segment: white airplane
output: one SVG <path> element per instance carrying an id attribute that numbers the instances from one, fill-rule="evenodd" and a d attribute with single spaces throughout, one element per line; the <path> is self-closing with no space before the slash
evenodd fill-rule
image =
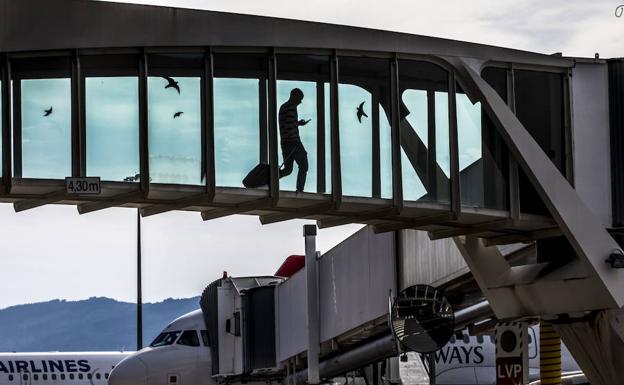
<path id="1" fill-rule="evenodd" d="M 496 346 L 493 336 L 470 336 L 465 331 L 461 333 L 461 338 L 452 337 L 450 341 L 441 349 L 435 353 L 436 385 L 491 385 L 496 383 Z M 588 384 L 587 379 L 563 343 L 561 349 L 561 367 L 563 384 L 567 385 L 572 384 L 577 385 Z M 529 385 L 539 385 L 540 362 L 539 357 L 539 326 L 529 326 Z"/>
<path id="2" fill-rule="evenodd" d="M 18 384 L 22 385 L 87 384 L 95 385 L 99 384 L 106 385 L 112 370 L 121 360 L 129 356 L 132 352 L 44 352 L 40 353 L 0 353 L 0 385 L 13 385 Z"/>
<path id="3" fill-rule="evenodd" d="M 127 357 L 116 366 L 109 379 L 109 385 L 216 385 L 217 381 L 211 375 L 210 343 L 206 329 L 202 312 L 198 309 L 175 320 L 164 329 L 149 346 Z M 454 338 L 436 354 L 436 385 L 495 385 L 495 346 L 493 338 L 463 334 L 463 338 L 458 339 Z M 566 348 L 562 345 L 562 377 L 565 384 L 587 384 L 585 377 Z M 531 385 L 539 385 L 539 354 L 536 339 L 539 327 L 530 327 L 529 361 Z"/>

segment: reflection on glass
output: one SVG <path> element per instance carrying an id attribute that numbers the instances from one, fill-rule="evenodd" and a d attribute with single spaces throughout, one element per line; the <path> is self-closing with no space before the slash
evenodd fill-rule
<path id="1" fill-rule="evenodd" d="M 259 131 L 259 79 L 231 78 L 214 78 L 214 100 L 216 179 L 217 186 L 243 187 L 242 180 L 247 174 L 259 161 L 259 146 L 260 142 Z"/>
<path id="2" fill-rule="evenodd" d="M 435 92 L 435 108 L 436 140 L 436 162 L 446 178 L 450 178 L 450 144 L 449 127 L 448 92 Z M 438 188 L 439 200 L 441 191 Z M 448 190 L 448 185 L 445 181 L 446 189 Z M 442 196 L 448 196 L 448 191 Z M 439 180 L 437 184 L 441 184 Z"/>
<path id="3" fill-rule="evenodd" d="M 66 78 L 58 79 L 37 79 L 21 81 L 21 109 L 22 131 L 22 178 L 37 178 L 62 179 L 71 175 L 71 92 L 70 79 Z"/>
<path id="4" fill-rule="evenodd" d="M 302 81 L 278 80 L 277 85 L 277 93 L 278 117 L 280 144 L 278 154 L 280 161 L 285 163 L 280 172 L 280 176 L 291 170 L 289 174 L 280 178 L 280 190 L 316 192 L 317 188 L 317 168 L 316 153 L 317 149 L 316 120 L 317 113 L 316 108 L 316 82 Z M 294 105 L 291 99 L 291 92 L 296 89 L 302 90 L 303 98 L 300 104 Z M 281 137 L 285 127 L 283 126 L 288 126 L 292 138 Z M 293 124 L 300 120 L 307 121 L 307 124 L 296 127 Z M 293 116 L 292 111 L 296 111 L 296 120 Z M 293 136 L 298 132 L 299 140 Z M 303 172 L 307 163 L 307 172 Z"/>
<path id="5" fill-rule="evenodd" d="M 202 184 L 201 165 L 201 82 L 200 77 L 175 77 L 170 79 L 175 81 L 179 90 L 172 86 L 168 79 L 161 77 L 148 77 L 149 163 L 151 183 L 166 183 L 196 185 Z"/>
<path id="6" fill-rule="evenodd" d="M 461 202 L 463 206 L 482 207 L 498 209 L 507 209 L 506 176 L 508 172 L 507 159 L 507 152 L 501 139 L 487 117 L 482 111 L 479 102 L 473 104 L 465 94 L 458 91 L 456 96 L 457 110 L 458 146 L 459 159 Z"/>
<path id="7" fill-rule="evenodd" d="M 135 175 L 140 174 L 139 161 L 139 128 L 138 81 L 137 77 L 92 77 L 85 80 L 86 137 L 87 175 L 92 176 L 99 176 L 102 180 L 113 181 L 136 181 Z"/>

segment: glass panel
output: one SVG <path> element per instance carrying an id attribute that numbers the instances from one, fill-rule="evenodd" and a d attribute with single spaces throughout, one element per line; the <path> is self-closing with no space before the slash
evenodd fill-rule
<path id="1" fill-rule="evenodd" d="M 339 112 L 342 189 L 343 195 L 373 197 L 373 151 L 372 146 L 373 124 L 389 122 L 390 102 L 389 88 L 390 84 L 389 62 L 383 59 L 340 57 L 339 68 L 340 78 L 339 91 Z M 379 121 L 374 121 L 371 109 L 374 102 L 379 105 Z M 389 158 L 380 156 L 380 171 L 389 165 L 381 163 L 388 162 Z M 380 144 L 382 134 L 380 126 Z"/>
<path id="2" fill-rule="evenodd" d="M 201 105 L 201 77 L 168 76 L 162 77 L 149 76 L 148 81 L 149 163 L 151 183 L 168 183 L 194 185 L 202 184 Z"/>
<path id="3" fill-rule="evenodd" d="M 151 183 L 164 183 L 194 185 L 203 185 L 201 115 L 202 94 L 201 89 L 201 78 L 204 68 L 204 55 L 200 53 L 178 54 L 161 53 L 149 55 L 148 99 L 148 135 L 150 179 Z"/>
<path id="4" fill-rule="evenodd" d="M 214 101 L 216 181 L 217 186 L 243 187 L 242 180 L 260 161 L 267 162 L 266 126 L 267 64 L 266 56 L 260 55 L 232 54 L 214 54 Z"/>
<path id="5" fill-rule="evenodd" d="M 3 156 L 2 158 L 3 150 L 3 145 L 2 136 L 3 124 L 4 120 L 2 115 L 4 112 L 3 113 L 3 108 L 9 108 L 9 106 L 3 106 L 2 102 L 3 102 L 2 98 L 3 96 L 2 85 L 2 81 L 0 81 L 0 108 L 0 120 L 0 176 L 2 173 Z"/>
<path id="6" fill-rule="evenodd" d="M 458 85 L 456 98 L 457 106 L 458 140 L 461 200 L 462 206 L 483 207 L 497 209 L 507 209 L 507 177 L 508 173 L 507 152 L 502 141 L 487 116 L 483 113 L 479 102 L 473 103 Z"/>
<path id="7" fill-rule="evenodd" d="M 37 178 L 62 179 L 71 175 L 71 87 L 69 78 L 57 78 L 53 79 L 35 79 L 21 80 L 21 111 L 22 133 L 22 178 Z"/>
<path id="8" fill-rule="evenodd" d="M 566 172 L 564 115 L 563 104 L 563 79 L 562 74 L 522 70 L 514 70 L 514 85 L 516 108 L 516 115 L 523 125 L 564 176 Z M 519 178 L 520 199 L 521 211 L 536 214 L 549 215 L 549 212 L 533 186 L 524 172 L 520 169 Z"/>
<path id="9" fill-rule="evenodd" d="M 139 117 L 138 94 L 138 77 L 94 77 L 85 79 L 86 137 L 86 160 L 87 176 L 99 176 L 102 180 L 113 181 L 139 181 L 136 177 L 140 172 L 139 163 Z"/>
<path id="10" fill-rule="evenodd" d="M 280 171 L 280 190 L 318 192 L 318 175 L 320 171 L 318 167 L 318 146 L 326 146 L 327 138 L 319 144 L 319 133 L 329 133 L 330 120 L 324 118 L 329 116 L 325 111 L 317 111 L 318 99 L 322 98 L 328 107 L 329 92 L 325 93 L 329 80 L 329 58 L 321 56 L 287 55 L 279 55 L 277 63 L 278 70 L 277 95 L 279 137 L 280 139 L 279 154 L 280 162 L 284 161 L 284 165 Z M 331 152 L 330 147 L 321 147 L 322 150 Z M 326 161 L 332 159 L 326 155 L 322 158 Z M 329 190 L 322 188 L 321 193 Z M 323 119 L 319 123 L 319 117 Z"/>
<path id="11" fill-rule="evenodd" d="M 414 200 L 448 202 L 449 180 L 450 170 L 448 126 L 448 75 L 447 71 L 431 63 L 406 60 L 399 60 L 401 107 L 401 128 L 403 192 L 404 200 Z M 433 152 L 429 149 L 433 145 Z M 435 134 L 430 136 L 430 132 Z"/>

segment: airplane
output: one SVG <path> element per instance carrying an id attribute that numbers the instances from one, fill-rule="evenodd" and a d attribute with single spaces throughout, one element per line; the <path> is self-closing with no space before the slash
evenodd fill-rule
<path id="1" fill-rule="evenodd" d="M 132 352 L 43 352 L 39 353 L 0 353 L 0 385 L 48 385 L 75 384 L 106 385 L 112 370 L 123 359 L 130 356 Z"/>
<path id="2" fill-rule="evenodd" d="M 218 381 L 211 376 L 210 341 L 202 312 L 199 308 L 176 319 L 164 329 L 149 346 L 126 357 L 114 368 L 109 379 L 109 385 L 200 385 L 216 385 Z M 495 345 L 493 339 L 488 336 L 470 336 L 466 333 L 461 333 L 461 338 L 454 337 L 441 349 L 435 353 L 436 365 L 436 385 L 491 385 L 496 383 L 495 374 Z M 567 349 L 562 344 L 562 377 L 564 385 L 575 385 L 588 384 L 587 380 Z M 530 326 L 529 354 L 530 385 L 539 385 L 539 356 L 537 340 L 539 333 L 539 326 Z"/>

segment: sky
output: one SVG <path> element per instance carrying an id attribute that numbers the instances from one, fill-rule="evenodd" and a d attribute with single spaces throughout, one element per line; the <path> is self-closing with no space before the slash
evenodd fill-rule
<path id="1" fill-rule="evenodd" d="M 598 51 L 603 58 L 624 56 L 620 37 L 624 28 L 624 19 L 614 16 L 618 1 L 535 1 L 531 0 L 499 1 L 474 0 L 428 1 L 401 0 L 386 2 L 363 0 L 318 0 L 310 2 L 239 0 L 220 1 L 208 0 L 146 1 L 131 2 L 281 17 L 367 27 L 484 43 L 546 53 L 561 52 L 565 55 L 591 57 Z M 0 271 L 0 308 L 58 298 L 74 300 L 97 296 L 106 296 L 130 302 L 135 301 L 136 210 L 115 208 L 79 216 L 75 207 L 51 205 L 16 214 L 10 204 L 0 204 L 0 232 L 2 239 L 2 267 Z M 272 274 L 287 255 L 303 253 L 302 224 L 313 222 L 296 220 L 262 227 L 255 216 L 234 216 L 206 222 L 202 221 L 198 213 L 173 212 L 143 219 L 143 294 L 145 302 L 199 295 L 205 286 L 226 271 L 236 276 Z M 323 253 L 362 227 L 357 224 L 319 231 L 318 246 Z M 197 150 L 182 143 L 173 143 L 164 135 L 161 143 L 176 150 L 165 159 L 178 159 L 195 168 Z M 116 178 L 125 175 L 117 166 L 101 161 L 93 151 L 93 165 L 100 174 L 109 173 Z M 189 105 L 192 101 L 183 98 L 188 114 L 175 122 L 191 132 L 198 126 L 192 114 L 198 107 Z M 50 128 L 65 133 L 68 115 L 60 103 Z M 165 162 L 158 176 L 164 179 L 177 177 L 179 170 L 167 170 Z M 25 136 L 25 152 L 39 153 L 37 148 L 47 143 L 28 142 Z M 94 80 L 92 86 L 102 94 L 113 90 L 107 84 Z M 193 93 L 193 79 L 180 79 L 185 89 Z M 123 116 L 136 116 L 134 107 L 126 105 Z M 136 164 L 136 158 L 121 159 L 125 166 Z M 42 168 L 34 164 L 30 169 L 25 162 L 24 173 Z M 285 98 L 289 85 L 279 90 L 279 97 Z M 471 161 L 474 147 L 466 150 L 467 162 Z M 166 119 L 175 110 L 175 106 L 167 106 Z M 111 95 L 119 101 L 134 95 Z M 284 182 L 294 186 L 294 174 Z M 160 159 L 149 159 L 157 169 Z M 102 105 L 103 101 L 96 98 L 91 103 Z M 240 180 L 238 174 L 225 180 Z M 228 142 L 218 146 L 226 150 Z M 95 135 L 99 128 L 92 125 Z M 251 86 L 230 84 L 242 88 Z M 59 157 L 69 152 L 59 151 Z"/>

